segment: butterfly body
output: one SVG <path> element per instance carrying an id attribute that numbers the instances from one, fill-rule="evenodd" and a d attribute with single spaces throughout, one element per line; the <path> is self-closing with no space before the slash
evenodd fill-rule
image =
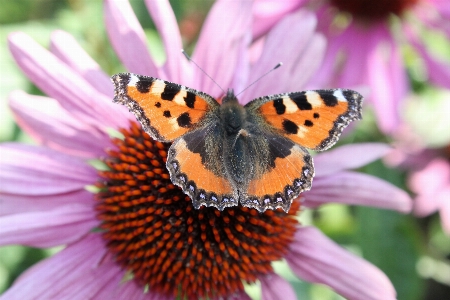
<path id="1" fill-rule="evenodd" d="M 362 96 L 353 91 L 338 89 L 279 94 L 255 99 L 244 106 L 240 105 L 232 90 L 228 91 L 220 104 L 212 97 L 206 94 L 180 85 L 155 78 L 127 73 L 112 76 L 116 91 L 115 101 L 125 105 L 134 113 L 146 132 L 156 139 L 165 142 L 174 141 L 169 150 L 166 164 L 173 182 L 178 185 L 191 197 L 194 207 L 198 208 L 203 205 L 216 207 L 220 210 L 240 203 L 245 206 L 255 208 L 262 212 L 268 209 L 281 208 L 288 211 L 292 201 L 302 192 L 310 189 L 314 171 L 312 159 L 306 148 L 317 150 L 324 150 L 335 143 L 343 128 L 351 121 L 360 118 Z"/>

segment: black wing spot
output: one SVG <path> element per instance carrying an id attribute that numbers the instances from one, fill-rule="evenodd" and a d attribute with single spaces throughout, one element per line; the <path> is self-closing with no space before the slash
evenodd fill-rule
<path id="1" fill-rule="evenodd" d="M 289 139 L 283 139 L 278 136 L 273 135 L 275 136 L 268 136 L 269 156 L 267 162 L 269 169 L 268 167 L 269 170 L 275 168 L 275 160 L 278 158 L 283 158 L 287 157 L 292 154 L 291 150 L 294 146 L 295 144 Z"/>
<path id="2" fill-rule="evenodd" d="M 338 102 L 337 98 L 333 95 L 334 91 L 321 91 L 319 94 L 323 100 L 326 106 L 333 107 L 337 105 L 338 103 Z"/>
<path id="3" fill-rule="evenodd" d="M 275 108 L 278 115 L 284 114 L 286 110 L 286 107 L 283 102 L 283 99 L 279 98 L 274 100 L 273 103 L 274 108 Z"/>
<path id="4" fill-rule="evenodd" d="M 160 108 L 161 107 L 161 103 L 160 102 L 156 102 L 155 105 L 155 107 Z"/>
<path id="5" fill-rule="evenodd" d="M 167 118 L 170 118 L 171 116 L 171 114 L 169 110 L 167 110 L 163 112 L 163 116 Z"/>
<path id="6" fill-rule="evenodd" d="M 112 77 L 114 81 L 114 82 L 118 87 L 119 85 L 120 84 L 124 85 L 122 84 L 128 85 L 131 77 L 129 73 L 121 73 Z M 119 79 L 116 78 L 119 77 Z"/>
<path id="7" fill-rule="evenodd" d="M 188 112 L 186 112 L 182 114 L 177 118 L 177 122 L 180 127 L 182 127 L 187 128 L 192 126 L 191 120 L 190 116 Z"/>
<path id="8" fill-rule="evenodd" d="M 186 96 L 184 98 L 185 102 L 187 107 L 192 108 L 194 108 L 195 98 L 196 100 L 195 96 L 196 98 L 195 94 L 191 93 L 192 92 L 187 92 Z"/>
<path id="9" fill-rule="evenodd" d="M 166 86 L 165 86 L 164 90 L 161 94 L 161 98 L 164 100 L 172 101 L 176 95 L 180 92 L 180 88 L 171 83 L 165 81 Z"/>
<path id="10" fill-rule="evenodd" d="M 348 100 L 354 100 L 358 98 L 358 94 L 353 91 L 349 90 L 342 90 L 343 94 L 347 101 Z"/>
<path id="11" fill-rule="evenodd" d="M 152 80 L 148 80 L 140 79 L 136 84 L 136 89 L 141 93 L 148 93 L 153 82 Z"/>
<path id="12" fill-rule="evenodd" d="M 283 119 L 282 125 L 285 132 L 289 134 L 297 134 L 299 129 L 297 125 L 293 122 L 289 120 L 285 119 L 284 121 Z"/>
<path id="13" fill-rule="evenodd" d="M 289 95 L 294 103 L 295 103 L 300 110 L 312 110 L 312 106 L 307 100 L 307 98 L 305 92 L 300 92 L 298 93 L 293 93 Z"/>
<path id="14" fill-rule="evenodd" d="M 313 122 L 309 120 L 305 120 L 304 125 L 308 127 L 312 127 L 313 126 Z"/>
<path id="15" fill-rule="evenodd" d="M 313 116 L 316 120 L 317 119 L 320 117 L 319 113 L 314 113 Z"/>

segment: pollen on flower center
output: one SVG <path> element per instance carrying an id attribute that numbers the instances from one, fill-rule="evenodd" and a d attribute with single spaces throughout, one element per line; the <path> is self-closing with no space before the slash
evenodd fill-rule
<path id="1" fill-rule="evenodd" d="M 271 262 L 282 258 L 293 238 L 297 222 L 294 216 L 300 208 L 299 201 L 294 201 L 288 215 L 282 211 L 269 210 L 262 214 L 253 209 L 238 206 L 220 211 L 211 207 L 197 210 L 193 208 L 191 200 L 176 186 L 171 183 L 168 172 L 165 167 L 168 145 L 153 141 L 135 122 L 130 128 L 120 130 L 125 138 L 112 140 L 118 149 L 108 151 L 109 157 L 104 160 L 110 170 L 100 172 L 101 180 L 97 186 L 102 190 L 97 195 L 97 216 L 101 223 L 100 227 L 108 248 L 122 267 L 132 274 L 134 279 L 143 286 L 147 286 L 151 291 L 190 299 L 227 297 L 243 291 L 243 281 L 250 283 L 262 276 L 272 272 Z"/>
<path id="2" fill-rule="evenodd" d="M 418 2 L 420 0 L 379 0 L 375 1 L 371 0 L 330 0 L 333 5 L 341 10 L 349 12 L 353 16 L 358 19 L 373 21 L 374 20 L 384 19 L 391 14 L 400 15 L 406 10 Z"/>

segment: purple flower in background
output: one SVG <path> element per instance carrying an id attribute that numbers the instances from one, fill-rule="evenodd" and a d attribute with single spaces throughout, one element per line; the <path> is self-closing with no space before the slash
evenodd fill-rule
<path id="1" fill-rule="evenodd" d="M 450 88 L 450 64 L 441 60 L 430 53 L 428 45 L 421 39 L 423 32 L 438 31 L 450 40 L 450 11 L 448 1 L 444 0 L 384 0 L 380 1 L 346 0 L 313 1 L 305 0 L 279 1 L 273 0 L 257 0 L 254 6 L 253 36 L 259 38 L 286 16 L 302 8 L 310 8 L 318 17 L 318 29 L 326 36 L 328 43 L 325 58 L 312 86 L 350 87 L 357 85 L 368 85 L 370 92 L 368 99 L 373 106 L 380 129 L 384 132 L 391 133 L 398 127 L 400 121 L 399 116 L 400 105 L 409 90 L 409 84 L 401 52 L 401 46 L 409 44 L 420 57 L 425 68 L 428 81 L 439 86 Z M 301 30 L 301 26 L 297 25 L 291 31 Z"/>
<path id="2" fill-rule="evenodd" d="M 407 180 L 408 187 L 414 195 L 413 212 L 417 217 L 424 217 L 439 212 L 443 231 L 450 236 L 450 146 L 434 148 L 432 148 L 424 143 L 424 138 L 419 135 L 412 129 L 410 125 L 403 124 L 398 132 L 394 136 L 396 139 L 395 144 L 395 149 L 388 154 L 385 158 L 386 162 L 391 165 L 408 171 Z M 434 114 L 428 117 L 435 118 Z"/>
<path id="3" fill-rule="evenodd" d="M 24 33 L 12 33 L 9 38 L 11 53 L 22 70 L 48 97 L 30 95 L 20 91 L 13 92 L 8 99 L 18 124 L 41 145 L 35 146 L 11 143 L 1 144 L 0 169 L 0 245 L 20 244 L 36 247 L 66 246 L 62 251 L 30 268 L 0 298 L 5 299 L 18 298 L 52 299 L 65 297 L 75 299 L 172 299 L 178 296 L 190 298 L 209 297 L 248 298 L 241 282 L 260 280 L 264 299 L 296 299 L 295 293 L 288 283 L 273 271 L 270 262 L 285 258 L 295 274 L 304 280 L 326 284 L 345 297 L 353 299 L 395 299 L 395 291 L 389 280 L 379 269 L 337 245 L 313 227 L 300 226 L 294 217 L 301 203 L 295 201 L 289 214 L 271 210 L 259 215 L 255 210 L 239 207 L 220 212 L 213 208 L 194 209 L 189 199 L 171 183 L 164 164 L 168 146 L 151 140 L 134 121 L 134 117 L 121 106 L 112 103 L 113 89 L 108 77 L 67 32 L 57 31 L 51 35 L 50 51 L 45 50 Z M 206 21 L 192 58 L 222 86 L 242 90 L 247 84 L 281 60 L 292 66 L 260 81 L 246 91 L 240 99 L 244 102 L 261 95 L 302 89 L 320 63 L 325 44 L 323 38 L 315 32 L 316 19 L 311 13 L 299 12 L 283 19 L 269 34 L 254 65 L 249 62 L 251 4 L 245 1 L 216 1 Z M 195 88 L 215 96 L 221 96 L 221 90 L 180 55 L 182 44 L 175 18 L 167 1 L 145 1 L 164 44 L 167 60 L 160 68 L 148 53 L 143 31 L 127 1 L 105 1 L 105 15 L 108 34 L 119 57 L 129 71 L 162 78 Z M 406 212 L 411 210 L 411 200 L 405 192 L 380 179 L 351 171 L 386 154 L 388 146 L 380 144 L 362 144 L 342 147 L 316 156 L 314 189 L 304 194 L 304 205 L 313 207 L 329 202 L 374 206 Z M 303 32 L 287 33 L 293 24 L 301 24 Z M 280 51 L 279 44 L 288 38 L 292 42 Z M 120 132 L 121 138 L 110 137 L 110 131 Z"/>
<path id="4" fill-rule="evenodd" d="M 448 159 L 440 158 L 434 158 L 422 169 L 411 172 L 408 183 L 411 190 L 416 194 L 414 206 L 414 213 L 418 216 L 423 217 L 439 211 L 442 227 L 448 236 L 450 236 L 450 163 Z"/>

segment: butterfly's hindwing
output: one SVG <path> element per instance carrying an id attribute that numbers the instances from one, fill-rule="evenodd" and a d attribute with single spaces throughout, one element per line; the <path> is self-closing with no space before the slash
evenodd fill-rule
<path id="1" fill-rule="evenodd" d="M 225 167 L 223 163 L 223 148 L 221 143 L 217 141 L 217 125 L 210 124 L 208 126 L 198 129 L 183 136 L 176 140 L 170 148 L 166 165 L 170 173 L 172 182 L 180 187 L 191 197 L 194 207 L 198 208 L 202 205 L 215 207 L 222 211 L 225 207 L 235 206 L 238 205 L 238 198 L 231 180 L 226 175 Z"/>
<path id="2" fill-rule="evenodd" d="M 284 211 L 288 212 L 292 202 L 302 192 L 310 189 L 314 171 L 312 159 L 307 150 L 285 138 L 274 136 L 268 136 L 266 139 L 268 143 L 269 155 L 268 159 L 269 163 L 263 173 L 254 175 L 248 182 L 247 187 L 245 191 L 246 199 L 242 201 L 243 205 L 255 208 L 262 212 L 268 209 L 282 208 Z"/>

